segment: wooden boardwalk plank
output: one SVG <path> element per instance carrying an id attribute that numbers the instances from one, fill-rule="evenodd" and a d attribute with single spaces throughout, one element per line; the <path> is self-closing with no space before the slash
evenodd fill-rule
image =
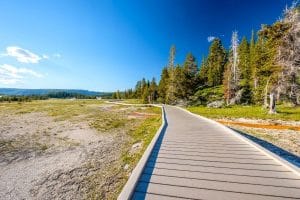
<path id="1" fill-rule="evenodd" d="M 220 127 L 206 120 L 202 120 L 175 107 L 167 106 L 165 108 L 168 125 L 166 130 L 162 137 L 156 143 L 135 189 L 132 199 L 211 199 L 215 200 L 253 199 L 273 200 L 282 199 L 300 199 L 300 177 L 283 165 L 276 161 L 241 139 L 225 131 Z"/>

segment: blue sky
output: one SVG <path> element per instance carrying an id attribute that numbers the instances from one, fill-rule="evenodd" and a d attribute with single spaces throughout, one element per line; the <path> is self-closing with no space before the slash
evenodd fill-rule
<path id="1" fill-rule="evenodd" d="M 55 0 L 0 0 L 0 87 L 35 88 L 57 88 L 86 89 L 100 91 L 111 91 L 133 87 L 137 81 L 143 77 L 150 79 L 154 76 L 159 79 L 161 70 L 167 63 L 169 49 L 172 44 L 176 45 L 177 50 L 176 63 L 182 63 L 187 53 L 192 52 L 200 63 L 202 56 L 207 55 L 209 37 L 219 37 L 227 48 L 230 44 L 230 38 L 233 30 L 237 30 L 240 37 L 244 35 L 250 37 L 251 29 L 258 30 L 262 24 L 271 24 L 280 17 L 286 5 L 291 5 L 292 0 L 194 0 Z"/>

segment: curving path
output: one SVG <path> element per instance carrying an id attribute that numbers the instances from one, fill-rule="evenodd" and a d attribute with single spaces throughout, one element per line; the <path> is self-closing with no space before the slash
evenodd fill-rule
<path id="1" fill-rule="evenodd" d="M 170 106 L 165 106 L 166 120 L 168 124 L 166 129 L 160 136 L 154 147 L 143 171 L 135 187 L 132 199 L 149 199 L 153 200 L 176 199 L 180 199 L 245 200 L 263 200 L 296 199 L 300 199 L 300 176 L 282 163 L 275 160 L 270 156 L 242 139 L 231 133 L 223 127 L 207 120 L 196 117 L 178 108 Z"/>

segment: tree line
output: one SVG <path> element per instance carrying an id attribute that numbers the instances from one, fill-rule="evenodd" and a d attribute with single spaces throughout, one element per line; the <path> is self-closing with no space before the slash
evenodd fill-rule
<path id="1" fill-rule="evenodd" d="M 300 5 L 293 4 L 290 8 L 287 8 L 284 12 L 283 18 L 270 25 L 263 25 L 256 35 L 253 31 L 250 40 L 244 37 L 239 41 L 238 31 L 233 31 L 230 49 L 225 48 L 220 38 L 215 38 L 210 45 L 208 55 L 202 59 L 202 61 L 199 66 L 196 59 L 192 53 L 188 53 L 183 64 L 175 64 L 176 47 L 172 46 L 170 49 L 168 65 L 162 69 L 160 80 L 157 85 L 154 77 L 151 81 L 143 79 L 137 82 L 135 88 L 113 94 L 113 98 L 136 98 L 140 99 L 145 103 L 159 102 L 169 104 L 206 104 L 210 103 L 209 95 L 214 95 L 214 92 L 210 93 L 207 97 L 203 98 L 203 93 L 208 94 L 207 91 L 221 90 L 222 95 L 219 100 L 221 106 L 240 104 L 246 105 L 251 104 L 259 104 L 270 109 L 269 113 L 276 113 L 276 101 L 287 101 L 296 106 L 300 104 L 300 37 L 299 33 L 300 29 Z"/>
<path id="2" fill-rule="evenodd" d="M 83 99 L 95 99 L 98 97 L 90 95 L 86 95 L 75 93 L 66 92 L 60 91 L 62 92 L 53 92 L 48 94 L 42 95 L 4 95 L 0 95 L 0 102 L 29 102 L 33 100 L 46 100 L 52 98 L 66 99 L 70 98 Z"/>

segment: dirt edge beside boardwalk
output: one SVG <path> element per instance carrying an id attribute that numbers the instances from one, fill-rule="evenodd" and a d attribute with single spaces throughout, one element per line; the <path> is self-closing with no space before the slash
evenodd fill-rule
<path id="1" fill-rule="evenodd" d="M 296 155 L 296 156 L 300 156 L 300 129 L 299 122 L 286 121 L 262 120 L 244 119 L 246 118 L 240 119 L 229 119 L 223 118 L 221 119 L 213 119 L 216 121 L 224 125 L 241 131 L 245 133 L 266 141 L 270 143 Z"/>
<path id="2" fill-rule="evenodd" d="M 222 124 L 230 126 L 231 125 L 235 125 L 245 127 L 258 128 L 267 129 L 284 130 L 291 130 L 300 131 L 300 126 L 289 125 L 277 124 L 264 124 L 252 123 L 240 122 L 224 120 L 215 120 L 218 122 Z"/>

